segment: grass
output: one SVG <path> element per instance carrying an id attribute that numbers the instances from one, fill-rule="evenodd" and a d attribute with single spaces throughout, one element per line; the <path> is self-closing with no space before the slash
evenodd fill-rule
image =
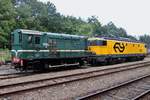
<path id="1" fill-rule="evenodd" d="M 6 49 L 0 49 L 0 62 L 3 62 L 11 60 L 11 55 L 10 50 Z"/>

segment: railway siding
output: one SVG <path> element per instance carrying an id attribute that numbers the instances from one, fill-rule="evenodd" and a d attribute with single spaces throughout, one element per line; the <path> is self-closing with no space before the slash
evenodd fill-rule
<path id="1" fill-rule="evenodd" d="M 116 86 L 109 88 L 106 89 L 102 91 L 100 89 L 98 92 L 98 90 L 92 93 L 90 93 L 87 95 L 77 98 L 76 100 L 95 100 L 99 99 L 104 100 L 108 100 L 109 97 L 109 100 L 140 100 L 138 99 L 142 97 L 142 96 L 150 91 L 150 85 L 149 87 L 150 81 L 150 74 L 149 74 L 147 75 L 133 79 L 134 80 L 127 81 L 121 84 L 116 84 Z"/>
<path id="2" fill-rule="evenodd" d="M 116 65 L 104 66 L 100 67 L 96 67 L 84 69 L 71 70 L 60 72 L 56 72 L 41 74 L 33 75 L 25 77 L 21 77 L 21 79 L 19 78 L 15 78 L 7 80 L 1 80 L 0 82 L 0 86 L 5 86 L 13 84 L 22 83 L 35 81 L 45 79 L 56 79 L 56 78 L 68 76 L 73 75 L 79 75 L 83 73 L 87 73 L 87 74 L 91 73 L 96 72 L 100 74 L 100 75 L 102 74 L 106 74 L 112 72 L 114 71 L 112 70 L 116 71 L 120 69 L 125 70 L 123 69 L 127 69 L 127 67 L 131 69 L 131 68 L 133 69 L 137 67 L 139 67 L 135 65 L 149 63 L 149 61 L 141 61 L 137 62 L 133 62 L 121 64 Z M 100 73 L 98 72 L 102 72 Z"/>
<path id="3" fill-rule="evenodd" d="M 73 97 L 75 97 L 86 94 L 90 91 L 94 91 L 98 89 L 104 89 L 115 85 L 116 84 L 121 84 L 121 83 L 144 75 L 150 73 L 150 70 L 148 70 L 150 67 L 148 62 L 144 61 L 137 65 L 138 62 L 130 64 L 127 64 L 119 65 L 113 69 L 111 65 L 111 67 L 103 69 L 104 68 L 93 68 L 83 69 L 79 72 L 77 70 L 73 71 L 57 72 L 60 74 L 54 73 L 52 73 L 56 75 L 54 76 L 50 76 L 50 74 L 45 74 L 41 75 L 39 75 L 41 77 L 37 77 L 38 75 L 25 77 L 21 79 L 22 78 L 17 78 L 6 80 L 2 80 L 0 83 L 0 88 L 1 98 L 5 98 L 9 97 L 16 100 L 23 99 L 31 99 L 31 98 L 35 99 L 39 99 L 44 96 L 44 100 L 45 99 L 51 98 L 52 100 L 65 99 L 76 99 Z M 66 77 L 60 75 L 63 75 L 59 73 L 65 73 Z M 50 79 L 45 79 L 46 75 Z M 44 81 L 37 81 L 41 79 Z M 100 71 L 99 72 L 96 70 L 100 69 Z M 88 71 L 92 71 L 89 74 Z M 85 74 L 80 74 L 82 73 L 87 73 Z M 36 76 L 37 79 L 35 79 L 35 76 Z M 76 75 L 72 75 L 76 73 Z M 23 82 L 27 81 L 26 82 L 26 83 Z M 24 80 L 27 79 L 29 80 Z"/>

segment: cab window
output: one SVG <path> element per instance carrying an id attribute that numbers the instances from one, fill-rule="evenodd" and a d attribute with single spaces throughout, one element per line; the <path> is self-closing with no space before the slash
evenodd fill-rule
<path id="1" fill-rule="evenodd" d="M 101 40 L 97 40 L 97 45 L 102 46 L 106 46 L 107 45 L 107 41 Z"/>
<path id="2" fill-rule="evenodd" d="M 19 42 L 22 42 L 22 32 L 19 32 Z"/>
<path id="3" fill-rule="evenodd" d="M 41 37 L 37 36 L 35 38 L 35 44 L 40 44 L 40 38 Z"/>
<path id="4" fill-rule="evenodd" d="M 89 44 L 91 46 L 106 46 L 107 45 L 107 41 L 103 40 L 93 40 L 95 41 L 90 41 Z"/>
<path id="5" fill-rule="evenodd" d="M 107 41 L 102 41 L 102 45 L 105 46 L 107 46 Z"/>
<path id="6" fill-rule="evenodd" d="M 95 40 L 93 41 L 89 41 L 88 44 L 90 46 L 96 46 L 96 41 Z"/>

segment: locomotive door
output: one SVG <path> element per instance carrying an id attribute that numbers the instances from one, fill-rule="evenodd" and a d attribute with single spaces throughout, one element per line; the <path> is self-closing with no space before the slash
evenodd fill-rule
<path id="1" fill-rule="evenodd" d="M 56 50 L 56 40 L 50 37 L 48 37 L 48 35 L 47 34 L 45 34 L 42 36 L 42 39 L 43 41 L 42 42 L 43 43 L 43 50 L 46 50 L 46 53 L 43 54 L 46 54 L 45 56 L 48 56 L 49 57 L 50 56 L 50 57 L 54 57 L 56 54 L 57 53 L 57 50 Z M 47 54 L 48 53 L 48 54 Z"/>
<path id="2" fill-rule="evenodd" d="M 56 54 L 57 52 L 56 46 L 57 44 L 55 39 L 49 38 L 48 39 L 48 45 L 49 53 L 52 55 Z"/>

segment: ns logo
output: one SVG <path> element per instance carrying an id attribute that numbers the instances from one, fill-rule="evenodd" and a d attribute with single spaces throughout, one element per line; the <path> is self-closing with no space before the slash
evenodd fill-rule
<path id="1" fill-rule="evenodd" d="M 118 52 L 122 52 L 120 53 L 124 52 L 125 48 L 125 47 L 124 43 L 121 43 L 117 42 L 113 45 L 115 46 L 113 47 L 115 52 L 117 53 Z"/>

